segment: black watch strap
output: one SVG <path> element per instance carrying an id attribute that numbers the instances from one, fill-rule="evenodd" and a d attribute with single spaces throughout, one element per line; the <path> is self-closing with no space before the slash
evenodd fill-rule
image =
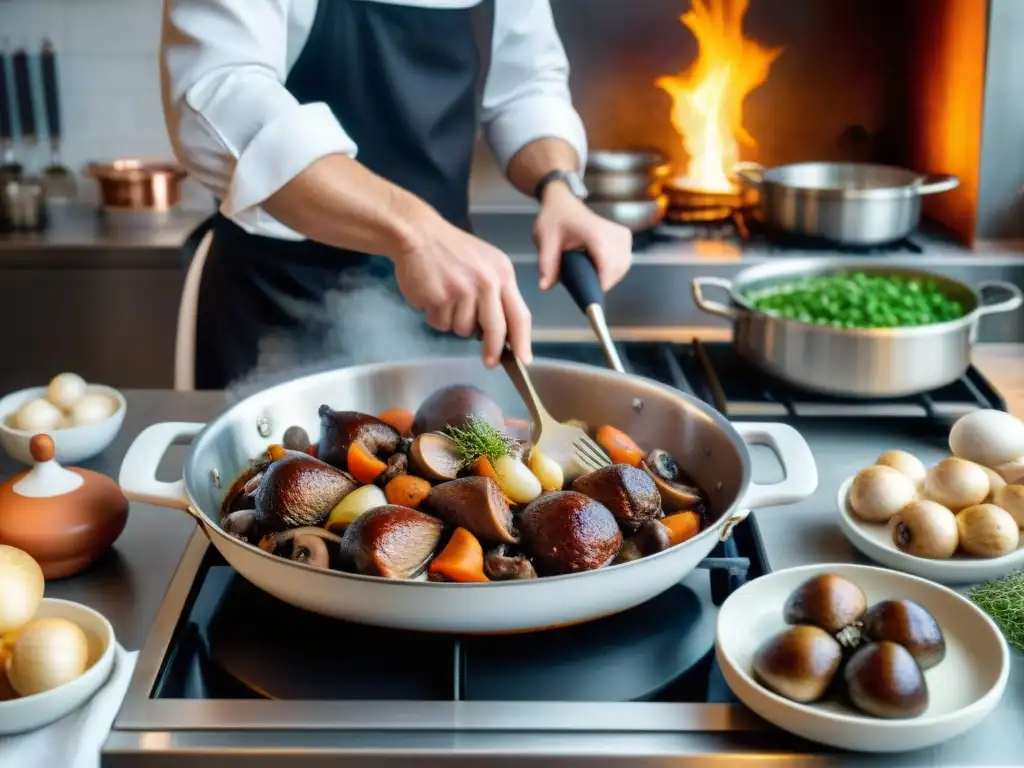
<path id="1" fill-rule="evenodd" d="M 561 181 L 565 183 L 573 194 L 582 199 L 586 199 L 587 193 L 582 181 L 576 172 L 557 169 L 549 172 L 542 177 L 535 188 L 534 195 L 539 201 L 541 199 L 544 191 L 549 184 L 555 181 Z"/>

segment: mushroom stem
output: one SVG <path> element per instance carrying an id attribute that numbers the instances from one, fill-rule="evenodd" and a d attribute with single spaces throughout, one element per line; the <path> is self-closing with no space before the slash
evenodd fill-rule
<path id="1" fill-rule="evenodd" d="M 282 545 L 293 539 L 309 535 L 320 538 L 325 542 L 340 543 L 342 538 L 325 529 L 313 526 L 303 526 L 265 535 L 259 542 L 259 547 L 267 552 L 272 553 Z"/>
<path id="2" fill-rule="evenodd" d="M 311 533 L 305 533 L 294 538 L 290 560 L 306 564 L 314 567 L 329 568 L 330 564 L 330 557 L 325 538 Z"/>
<path id="3" fill-rule="evenodd" d="M 261 471 L 251 477 L 244 485 L 242 493 L 246 496 L 253 496 L 258 488 L 259 484 L 263 477 L 263 472 Z"/>
<path id="4" fill-rule="evenodd" d="M 238 538 L 247 539 L 256 531 L 257 523 L 256 513 L 255 509 L 244 509 L 233 512 L 224 518 L 221 522 L 221 527 L 229 534 Z"/>

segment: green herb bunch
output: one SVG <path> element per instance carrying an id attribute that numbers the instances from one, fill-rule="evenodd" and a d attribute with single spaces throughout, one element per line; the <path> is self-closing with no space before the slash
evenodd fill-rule
<path id="1" fill-rule="evenodd" d="M 446 432 L 454 443 L 461 458 L 463 468 L 471 466 L 476 459 L 485 455 L 493 465 L 501 456 L 512 455 L 515 444 L 514 439 L 484 420 L 471 416 L 465 429 L 448 425 Z"/>
<path id="2" fill-rule="evenodd" d="M 1024 571 L 1017 570 L 998 580 L 987 582 L 969 592 L 966 597 L 992 618 L 1006 638 L 1007 642 L 1018 651 L 1024 653 Z"/>

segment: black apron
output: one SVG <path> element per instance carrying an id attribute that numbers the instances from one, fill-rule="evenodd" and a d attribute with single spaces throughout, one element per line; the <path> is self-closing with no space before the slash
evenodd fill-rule
<path id="1" fill-rule="evenodd" d="M 484 57 L 477 39 L 490 40 L 490 30 L 480 26 L 494 23 L 491 3 L 468 9 L 423 8 L 360 0 L 320 0 L 307 42 L 284 84 L 300 103 L 325 102 L 358 146 L 357 159 L 372 171 L 424 199 L 452 224 L 468 230 L 468 190 L 471 162 L 476 139 Z M 310 241 L 289 241 L 249 234 L 218 213 L 212 221 L 213 237 L 202 277 L 197 314 L 195 388 L 220 389 L 251 375 L 257 368 L 292 367 L 306 362 L 334 329 L 332 315 L 326 308 L 325 295 L 371 280 L 379 288 L 397 294 L 391 261 L 379 256 L 344 251 Z"/>

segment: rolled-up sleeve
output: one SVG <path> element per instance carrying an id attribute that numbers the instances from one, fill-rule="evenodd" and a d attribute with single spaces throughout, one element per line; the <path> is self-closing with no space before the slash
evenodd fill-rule
<path id="1" fill-rule="evenodd" d="M 303 237 L 274 219 L 259 206 L 318 158 L 337 152 L 355 156 L 358 149 L 325 103 L 300 104 L 286 89 L 289 9 L 292 0 L 166 0 L 160 62 L 165 117 L 174 152 L 190 174 L 222 201 L 221 211 L 246 230 L 295 240 Z"/>
<path id="2" fill-rule="evenodd" d="M 586 163 L 587 139 L 583 122 L 572 104 L 568 84 L 569 64 L 555 26 L 549 0 L 496 0 L 491 65 L 484 89 L 482 116 L 486 139 L 503 171 L 517 152 L 532 141 L 543 138 L 562 138 L 575 148 L 582 168 Z"/>

